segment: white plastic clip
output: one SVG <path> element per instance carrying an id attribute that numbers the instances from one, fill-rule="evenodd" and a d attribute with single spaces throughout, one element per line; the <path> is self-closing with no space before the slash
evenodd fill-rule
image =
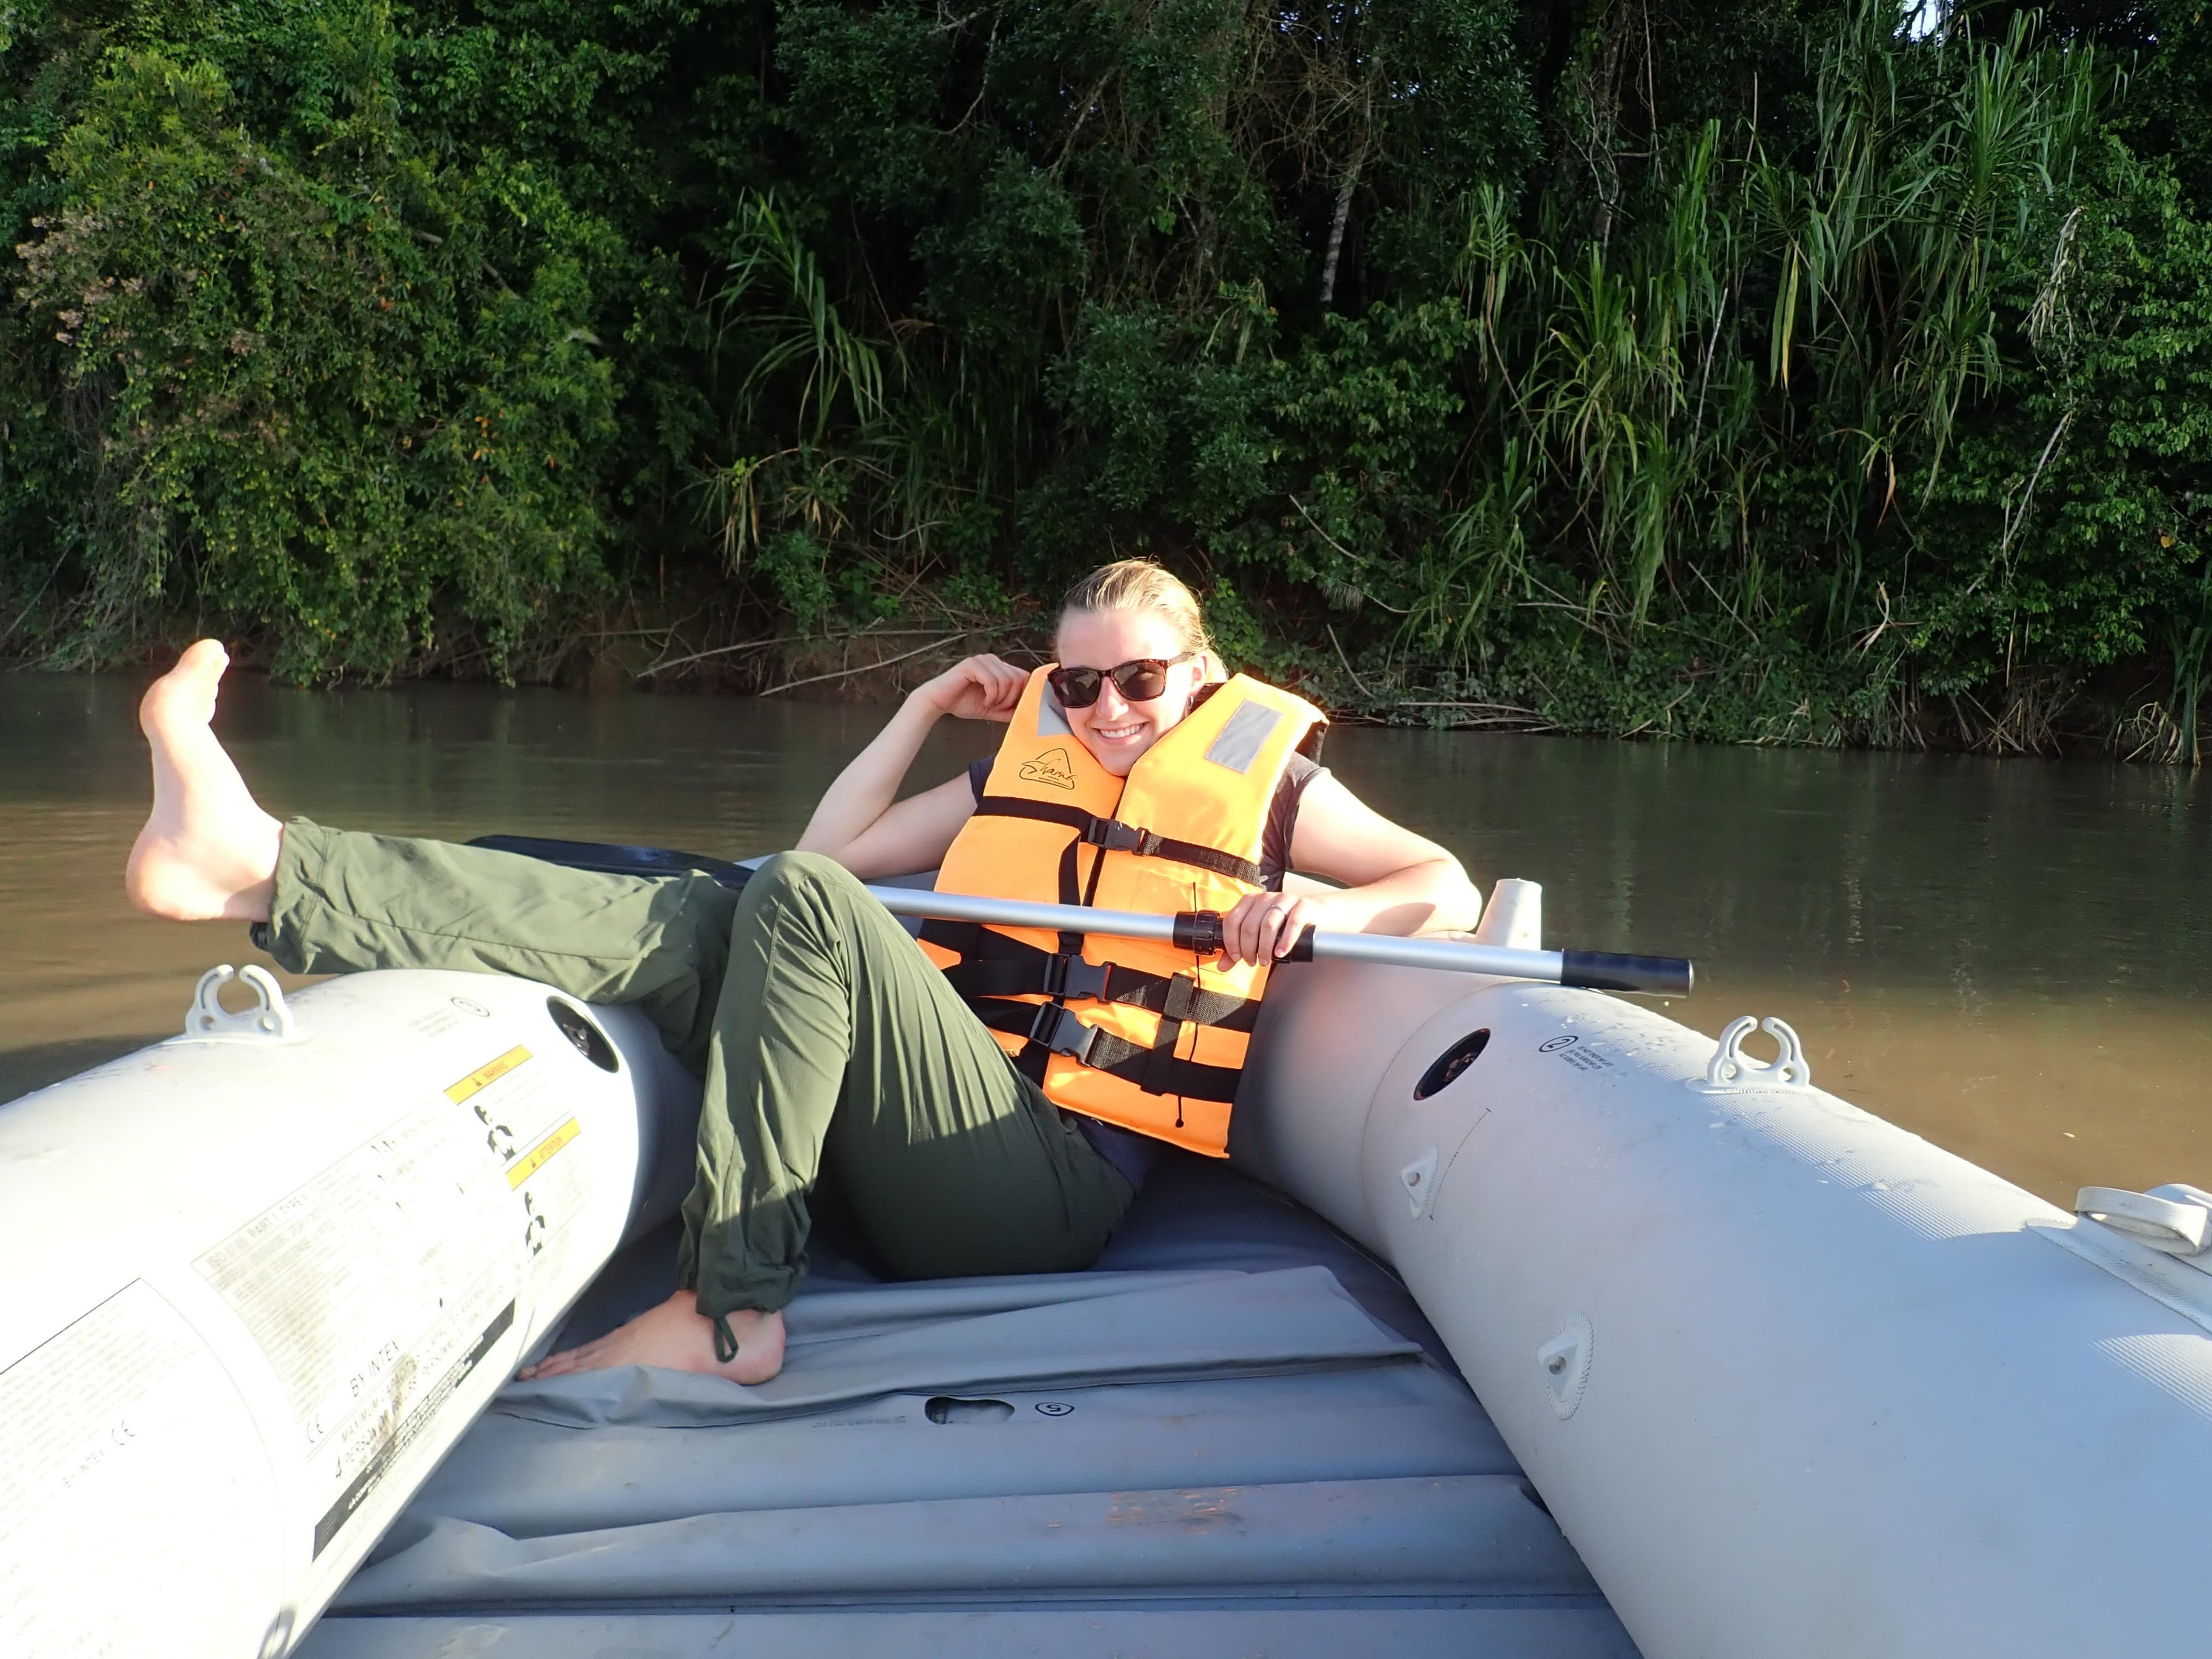
<path id="1" fill-rule="evenodd" d="M 1536 1356 L 1553 1410 L 1562 1420 L 1571 1417 L 1577 1409 L 1587 1386 L 1594 1350 L 1594 1328 L 1587 1316 L 1577 1312 L 1569 1316 L 1559 1333 L 1537 1351 Z"/>
<path id="2" fill-rule="evenodd" d="M 187 1041 L 285 1042 L 300 1040 L 294 1017 L 276 980 L 258 964 L 239 969 L 223 963 L 208 970 L 200 977 L 183 1036 Z M 256 1006 L 235 1014 L 223 1007 L 218 996 L 222 987 L 234 978 L 256 993 Z"/>
<path id="3" fill-rule="evenodd" d="M 1419 1220 L 1425 1213 L 1436 1185 L 1435 1175 L 1439 1149 L 1431 1146 L 1401 1171 L 1400 1180 L 1407 1197 L 1413 1218 Z"/>
<path id="4" fill-rule="evenodd" d="M 1689 1086 L 1700 1092 L 1730 1092 L 1740 1089 L 1766 1087 L 1810 1088 L 1812 1073 L 1797 1035 L 1787 1023 L 1773 1016 L 1761 1019 L 1747 1015 L 1737 1017 L 1724 1029 L 1704 1078 L 1692 1080 Z M 1743 1051 L 1744 1040 L 1760 1029 L 1776 1039 L 1781 1051 L 1774 1061 L 1762 1061 Z"/>

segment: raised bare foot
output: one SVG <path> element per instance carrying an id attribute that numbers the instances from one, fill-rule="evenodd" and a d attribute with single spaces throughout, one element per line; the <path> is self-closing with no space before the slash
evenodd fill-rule
<path id="1" fill-rule="evenodd" d="M 151 747 L 154 781 L 153 809 L 132 849 L 125 872 L 125 893 L 139 909 L 173 920 L 268 920 L 283 825 L 259 808 L 210 729 L 219 683 L 229 659 L 219 642 L 204 639 L 188 647 L 176 665 L 149 689 L 140 704 L 140 723 Z"/>
<path id="2" fill-rule="evenodd" d="M 696 1311 L 695 1292 L 681 1289 L 663 1303 L 592 1342 L 551 1355 L 518 1373 L 523 1380 L 536 1380 L 571 1372 L 627 1365 L 641 1365 L 715 1375 L 744 1385 L 765 1382 L 777 1375 L 782 1367 L 785 1340 L 784 1323 L 781 1312 L 736 1311 L 727 1316 L 738 1346 L 737 1355 L 727 1362 L 716 1359 L 713 1321 Z"/>

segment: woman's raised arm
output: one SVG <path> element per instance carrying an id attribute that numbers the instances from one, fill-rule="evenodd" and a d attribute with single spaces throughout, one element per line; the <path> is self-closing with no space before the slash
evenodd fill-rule
<path id="1" fill-rule="evenodd" d="M 1030 676 L 993 654 L 968 659 L 914 690 L 881 732 L 844 769 L 823 796 L 799 844 L 799 850 L 827 855 L 865 879 L 936 868 L 974 810 L 973 793 L 964 775 L 901 802 L 895 797 L 930 729 L 944 716 L 1009 721 Z"/>

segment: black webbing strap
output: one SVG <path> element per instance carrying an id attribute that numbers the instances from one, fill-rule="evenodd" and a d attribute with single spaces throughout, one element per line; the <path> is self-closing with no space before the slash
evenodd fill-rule
<path id="1" fill-rule="evenodd" d="M 1079 906 L 1084 902 L 1079 882 L 1078 849 L 1083 843 L 1079 838 L 1071 841 L 1063 848 L 1058 867 L 1059 902 L 1064 906 Z M 1024 1048 L 1016 1061 L 1019 1068 L 1042 1086 L 1050 1051 L 1033 1039 Z M 1079 957 L 1084 942 L 1081 933 L 1064 929 L 1057 933 L 1060 955 Z M 1098 866 L 1103 864 L 1103 850 L 1093 853 L 1092 885 L 1095 889 Z M 1055 998 L 1052 1006 L 1060 1006 L 1060 999 Z"/>
<path id="2" fill-rule="evenodd" d="M 1233 1099 L 1236 1086 L 1232 1079 L 1227 1095 L 1204 1095 L 1198 1090 L 1177 1088 L 1176 1079 L 1197 1063 L 1176 1057 L 1184 1025 L 1193 1024 L 1249 1032 L 1254 1028 L 1259 1006 L 1258 999 L 1244 1000 L 1229 1018 L 1215 1018 L 1213 1012 L 1223 994 L 1200 989 L 1194 974 L 1178 974 L 1172 976 L 1140 1086 L 1147 1093 L 1199 1094 L 1200 1097 Z M 1176 1127 L 1184 1127 L 1179 1103 Z M 1235 1072 L 1232 1068 L 1202 1067 L 1206 1070 Z"/>
<path id="3" fill-rule="evenodd" d="M 1226 993 L 1201 989 L 1192 974 L 1176 974 L 1169 979 L 1167 991 L 1159 1010 L 1164 1019 L 1206 1026 L 1219 1030 L 1250 1032 L 1255 1026 L 1260 1006 L 1258 999 L 1238 998 Z"/>
<path id="4" fill-rule="evenodd" d="M 932 918 L 922 921 L 919 932 L 920 939 L 952 951 L 966 961 L 984 955 L 989 941 L 1004 938 L 977 923 Z"/>
<path id="5" fill-rule="evenodd" d="M 1112 963 L 1091 963 L 1079 955 L 1048 952 L 973 923 L 944 923 L 925 921 L 921 936 L 927 941 L 958 953 L 964 960 L 942 970 L 948 982 L 964 1000 L 1042 995 L 1062 1001 L 1089 1000 L 1141 1008 L 1175 1020 L 1249 1033 L 1257 1021 L 1258 1000 L 1199 988 L 1191 975 L 1159 975 Z"/>
<path id="6" fill-rule="evenodd" d="M 1075 830 L 1082 844 L 1166 859 L 1212 871 L 1256 888 L 1266 885 L 1264 872 L 1256 863 L 1199 843 L 1165 837 L 1111 817 L 1101 817 L 1073 806 L 986 793 L 975 807 L 977 816 L 1002 816 L 1061 825 Z"/>
<path id="7" fill-rule="evenodd" d="M 1232 1103 L 1241 1073 L 1239 1068 L 1207 1065 L 1172 1057 L 1172 1050 L 1133 1043 L 1105 1030 L 1082 1024 L 1070 1011 L 1052 1003 L 1001 1002 L 986 999 L 972 1006 L 985 1026 L 1028 1038 L 1024 1058 L 1030 1052 L 1066 1054 L 1090 1068 L 1114 1075 L 1150 1094 L 1179 1096 Z"/>
<path id="8" fill-rule="evenodd" d="M 1174 1066 L 1185 1063 L 1178 1059 L 1176 1053 L 1184 1023 L 1177 1018 L 1164 1015 L 1158 1024 L 1153 1045 L 1147 1050 L 1140 1088 L 1148 1094 L 1161 1095 L 1176 1092 L 1170 1080 Z M 1177 1092 L 1176 1127 L 1185 1127 L 1181 1096 Z"/>
<path id="9" fill-rule="evenodd" d="M 1066 907 L 1079 907 L 1084 902 L 1078 870 L 1078 848 L 1083 844 L 1079 839 L 1069 842 L 1062 850 L 1058 866 L 1058 903 Z M 1062 930 L 1060 935 L 1063 949 L 1073 951 L 1079 949 L 1079 935 Z"/>

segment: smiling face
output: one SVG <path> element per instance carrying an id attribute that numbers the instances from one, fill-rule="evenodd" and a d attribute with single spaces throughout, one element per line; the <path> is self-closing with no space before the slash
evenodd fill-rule
<path id="1" fill-rule="evenodd" d="M 1209 678 L 1210 658 L 1200 657 L 1171 666 L 1162 696 L 1136 702 L 1125 699 L 1109 678 L 1103 681 L 1097 701 L 1087 708 L 1069 708 L 1064 713 L 1075 736 L 1110 775 L 1126 776 L 1139 757 L 1187 714 L 1193 693 Z M 1158 609 L 1071 610 L 1061 616 L 1057 634 L 1057 659 L 1063 666 L 1109 669 L 1133 659 L 1173 659 L 1188 647 L 1176 618 Z"/>

